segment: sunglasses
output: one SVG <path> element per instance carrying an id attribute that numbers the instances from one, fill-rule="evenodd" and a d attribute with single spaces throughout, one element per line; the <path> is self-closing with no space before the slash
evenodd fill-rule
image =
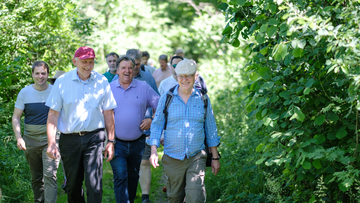
<path id="1" fill-rule="evenodd" d="M 173 66 L 172 64 L 173 68 L 176 68 L 177 64 L 173 64 Z"/>

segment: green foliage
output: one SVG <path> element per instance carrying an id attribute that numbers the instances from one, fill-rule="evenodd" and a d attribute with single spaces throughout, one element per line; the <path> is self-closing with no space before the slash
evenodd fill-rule
<path id="1" fill-rule="evenodd" d="M 256 140 L 261 135 L 262 139 L 256 147 L 256 151 L 250 156 L 260 156 L 255 163 L 265 171 L 269 171 L 277 182 L 282 183 L 281 199 L 292 202 L 309 201 L 317 186 L 316 180 L 324 176 L 323 186 L 321 190 L 321 200 L 332 202 L 343 200 L 356 201 L 345 192 L 354 190 L 355 180 L 359 178 L 358 151 L 358 107 L 359 65 L 358 37 L 359 3 L 352 1 L 298 1 L 284 0 L 234 1 L 223 1 L 218 7 L 225 15 L 224 41 L 232 45 L 235 39 L 245 39 L 248 43 L 244 46 L 253 56 L 247 65 L 243 76 L 247 83 L 241 90 L 248 97 L 243 101 L 249 119 L 247 123 L 252 130 L 242 135 L 243 141 Z M 244 186 L 241 192 L 233 193 L 227 192 L 223 195 L 234 195 L 227 202 L 238 200 L 235 195 L 241 195 L 243 200 L 253 200 L 258 194 L 268 199 L 280 198 L 278 193 L 274 196 L 274 192 L 269 189 L 256 192 L 254 188 L 249 191 L 255 195 L 251 197 L 240 194 L 248 189 Z M 264 187 L 258 184 L 254 187 Z"/>
<path id="2" fill-rule="evenodd" d="M 11 125 L 11 117 L 13 113 L 16 98 L 20 89 L 32 83 L 31 74 L 31 67 L 32 63 L 38 60 L 42 60 L 46 62 L 50 65 L 50 75 L 53 75 L 56 69 L 64 69 L 71 66 L 71 59 L 76 48 L 81 45 L 85 45 L 86 41 L 83 37 L 90 34 L 92 30 L 92 23 L 89 18 L 84 19 L 79 14 L 75 4 L 68 0 L 48 0 L 44 1 L 32 0 L 8 0 L 0 3 L 0 81 L 0 181 L 0 188 L 2 192 L 2 198 L 3 202 L 18 202 L 31 201 L 32 194 L 29 169 L 22 151 L 17 149 Z"/>

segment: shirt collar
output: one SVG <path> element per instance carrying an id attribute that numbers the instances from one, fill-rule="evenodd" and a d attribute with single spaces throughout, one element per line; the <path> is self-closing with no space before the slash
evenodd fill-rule
<path id="1" fill-rule="evenodd" d="M 191 95 L 195 95 L 195 94 L 199 96 L 200 96 L 200 91 L 196 89 L 198 88 L 193 87 L 193 91 L 195 88 L 195 92 L 194 90 Z M 174 90 L 173 94 L 176 95 L 178 95 L 178 90 L 179 86 L 178 84 Z"/>
<path id="2" fill-rule="evenodd" d="M 143 72 L 144 71 L 140 70 L 139 74 L 134 77 L 132 77 L 138 79 L 143 78 Z"/>
<path id="3" fill-rule="evenodd" d="M 130 87 L 135 88 L 136 88 L 136 82 L 134 78 L 133 77 L 132 81 L 127 89 L 132 88 Z M 116 82 L 118 89 L 120 87 L 124 89 L 120 84 L 119 79 L 119 77 L 116 81 Z"/>

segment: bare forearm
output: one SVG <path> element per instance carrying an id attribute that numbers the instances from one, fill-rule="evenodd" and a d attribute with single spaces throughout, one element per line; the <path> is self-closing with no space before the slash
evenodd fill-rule
<path id="1" fill-rule="evenodd" d="M 104 111 L 104 113 L 105 127 L 107 132 L 108 138 L 108 140 L 114 140 L 115 138 L 114 120 L 114 114 L 113 110 L 106 110 L 108 111 Z"/>
<path id="2" fill-rule="evenodd" d="M 218 158 L 218 153 L 217 146 L 213 147 L 210 147 L 211 153 L 212 151 L 213 158 Z"/>
<path id="3" fill-rule="evenodd" d="M 16 139 L 16 140 L 20 138 L 21 138 L 21 131 L 20 122 L 20 118 L 13 117 L 12 120 L 12 126 Z"/>
<path id="4" fill-rule="evenodd" d="M 55 110 L 50 109 L 48 116 L 47 125 L 47 129 L 48 145 L 51 146 L 51 145 L 56 143 L 56 138 L 55 138 L 57 126 L 58 120 L 59 112 L 53 111 Z"/>

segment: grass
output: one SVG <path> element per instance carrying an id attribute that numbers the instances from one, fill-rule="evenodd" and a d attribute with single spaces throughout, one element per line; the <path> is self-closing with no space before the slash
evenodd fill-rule
<path id="1" fill-rule="evenodd" d="M 166 202 L 166 193 L 161 192 L 164 185 L 162 178 L 163 176 L 163 169 L 161 161 L 160 166 L 155 169 L 151 166 L 152 174 L 152 179 L 150 193 L 150 198 L 151 202 Z M 113 176 L 112 169 L 110 163 L 106 163 L 104 160 L 103 169 L 103 202 L 110 203 L 115 203 L 115 196 L 113 188 L 114 187 L 113 180 Z M 67 203 L 67 196 L 61 187 L 64 181 L 64 175 L 63 170 L 61 164 L 58 169 L 57 175 L 58 179 L 57 183 L 58 185 L 58 196 L 57 203 Z M 140 185 L 138 185 L 137 190 L 136 196 L 135 203 L 141 203 L 141 197 L 142 195 Z M 163 147 L 158 148 L 159 160 L 161 160 L 163 153 Z M 85 185 L 84 188 L 86 190 Z"/>

